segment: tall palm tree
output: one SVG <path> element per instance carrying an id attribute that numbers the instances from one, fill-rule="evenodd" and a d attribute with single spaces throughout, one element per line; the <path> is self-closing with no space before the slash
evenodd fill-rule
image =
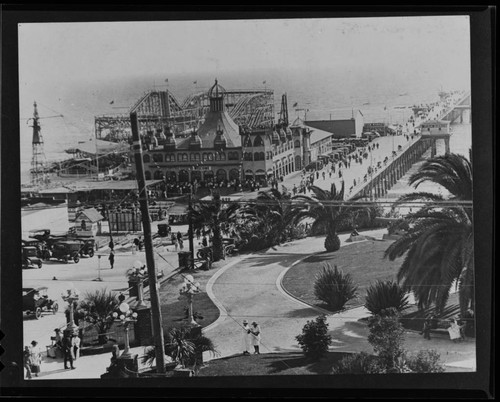
<path id="1" fill-rule="evenodd" d="M 352 224 L 354 216 L 364 213 L 368 213 L 368 209 L 361 210 L 357 207 L 350 206 L 346 203 L 343 203 L 344 199 L 344 181 L 339 192 L 332 182 L 331 190 L 327 191 L 315 186 L 310 188 L 314 196 L 298 195 L 292 198 L 295 200 L 299 200 L 308 204 L 308 208 L 303 208 L 295 214 L 294 222 L 298 223 L 306 219 L 313 219 L 312 228 L 312 233 L 321 227 L 325 227 L 327 234 L 324 245 L 326 250 L 330 252 L 337 251 L 340 247 L 340 241 L 337 232 L 340 228 Z"/>
<path id="2" fill-rule="evenodd" d="M 192 208 L 191 214 L 194 230 L 209 228 L 212 234 L 213 255 L 214 261 L 218 261 L 224 258 L 221 225 L 223 223 L 229 223 L 236 219 L 239 207 L 238 203 L 232 203 L 223 205 L 220 196 L 219 192 L 214 192 L 211 201 L 200 201 L 194 204 Z"/>
<path id="3" fill-rule="evenodd" d="M 437 184 L 446 189 L 449 194 L 448 200 L 467 201 L 472 201 L 473 197 L 472 191 L 473 187 L 472 178 L 472 164 L 467 158 L 460 154 L 450 153 L 432 158 L 425 161 L 418 171 L 412 174 L 407 183 L 417 189 L 419 185 L 425 182 L 429 182 Z M 439 201 L 444 200 L 443 196 L 437 194 L 425 192 L 414 192 L 400 197 L 395 204 L 396 206 L 408 201 L 420 200 Z M 472 208 L 468 206 L 465 210 L 470 219 L 472 219 Z M 471 155 L 470 149 L 469 154 Z"/>
<path id="4" fill-rule="evenodd" d="M 414 292 L 420 307 L 427 307 L 433 303 L 438 311 L 445 307 L 451 287 L 455 284 L 458 286 L 460 307 L 463 314 L 470 307 L 473 311 L 475 306 L 474 286 L 472 206 L 458 204 L 452 207 L 427 206 L 412 214 L 408 214 L 404 219 L 409 225 L 409 230 L 399 239 L 392 243 L 386 251 L 385 256 L 392 260 L 406 255 L 398 273 L 398 279 L 405 288 Z M 470 161 L 461 155 L 449 154 L 428 159 L 418 171 L 410 177 L 409 183 L 415 187 L 424 182 L 431 182 L 443 186 L 450 194 L 448 201 L 472 201 L 472 169 Z M 444 197 L 428 193 L 416 192 L 399 198 L 396 204 L 400 204 L 406 201 L 424 199 L 432 201 L 443 201 Z"/>
<path id="5" fill-rule="evenodd" d="M 241 211 L 248 212 L 248 216 L 253 216 L 260 224 L 261 230 L 258 235 L 264 237 L 268 245 L 276 245 L 286 240 L 288 231 L 294 215 L 294 210 L 291 204 L 291 195 L 286 191 L 281 192 L 275 188 L 263 191 L 259 191 L 256 200 L 248 204 Z"/>

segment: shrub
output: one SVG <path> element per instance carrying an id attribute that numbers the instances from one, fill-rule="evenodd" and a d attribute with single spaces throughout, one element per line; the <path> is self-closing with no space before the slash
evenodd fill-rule
<path id="1" fill-rule="evenodd" d="M 400 312 L 408 305 L 408 295 L 396 282 L 388 281 L 378 281 L 368 288 L 366 297 L 365 308 L 373 314 L 376 315 L 381 313 L 381 311 L 389 308 L 393 308 Z"/>
<path id="2" fill-rule="evenodd" d="M 385 369 L 381 363 L 380 364 L 380 359 L 376 356 L 371 355 L 365 352 L 361 352 L 347 356 L 341 359 L 337 364 L 332 370 L 332 374 L 380 374 L 385 373 Z"/>
<path id="3" fill-rule="evenodd" d="M 354 284 L 350 274 L 344 274 L 343 271 L 338 269 L 336 265 L 335 265 L 333 270 L 328 262 L 326 263 L 321 272 L 315 276 L 314 293 L 316 298 L 326 303 L 334 312 L 342 309 L 348 301 L 356 297 L 357 288 Z"/>
<path id="4" fill-rule="evenodd" d="M 431 349 L 432 350 L 422 350 L 418 352 L 415 356 L 411 356 L 407 357 L 406 362 L 407 365 L 410 370 L 415 373 L 439 373 L 444 372 L 444 368 L 440 363 L 440 355 L 436 351 Z"/>
<path id="5" fill-rule="evenodd" d="M 368 337 L 368 341 L 386 366 L 390 370 L 398 366 L 398 361 L 404 354 L 403 344 L 404 342 L 404 329 L 399 319 L 399 314 L 396 309 L 390 308 L 391 309 L 382 310 L 380 314 L 370 317 L 368 325 L 370 332 Z"/>
<path id="6" fill-rule="evenodd" d="M 326 322 L 326 318 L 323 314 L 322 316 L 317 317 L 315 321 L 307 321 L 302 330 L 302 334 L 296 336 L 296 340 L 297 340 L 306 357 L 317 360 L 327 353 L 329 345 L 331 344 L 331 337 L 328 333 L 328 325 Z"/>
<path id="7" fill-rule="evenodd" d="M 83 319 L 94 326 L 98 331 L 98 340 L 99 344 L 106 344 L 108 337 L 104 334 L 108 333 L 113 324 L 112 313 L 116 311 L 120 303 L 116 296 L 105 288 L 100 290 L 90 291 L 85 294 L 83 300 L 80 304 L 80 308 L 83 313 Z"/>

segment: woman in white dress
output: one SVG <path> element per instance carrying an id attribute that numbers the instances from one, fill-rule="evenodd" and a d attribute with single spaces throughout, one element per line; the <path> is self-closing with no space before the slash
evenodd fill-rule
<path id="1" fill-rule="evenodd" d="M 460 327 L 458 324 L 457 319 L 453 320 L 448 330 L 450 337 L 450 338 L 453 342 L 457 342 L 457 340 L 461 339 L 461 336 Z"/>
<path id="2" fill-rule="evenodd" d="M 260 327 L 258 323 L 254 321 L 252 324 L 251 331 L 252 343 L 254 347 L 254 354 L 260 354 L 260 350 L 259 350 L 261 338 L 261 331 Z"/>
<path id="3" fill-rule="evenodd" d="M 243 351 L 244 349 L 243 355 L 250 355 L 251 343 L 252 343 L 251 336 L 251 331 L 247 320 L 243 320 L 243 339 L 242 337 Z"/>

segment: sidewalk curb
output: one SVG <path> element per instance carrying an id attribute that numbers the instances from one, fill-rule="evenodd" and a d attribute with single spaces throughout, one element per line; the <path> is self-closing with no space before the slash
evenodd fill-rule
<path id="1" fill-rule="evenodd" d="M 234 261 L 230 262 L 219 269 L 208 281 L 206 286 L 206 290 L 207 294 L 212 301 L 219 310 L 219 316 L 216 321 L 206 327 L 202 328 L 202 330 L 204 333 L 211 330 L 220 324 L 225 320 L 228 315 L 227 311 L 219 300 L 218 300 L 213 291 L 213 286 L 215 282 L 223 273 L 234 265 L 253 255 L 254 253 L 240 256 Z"/>

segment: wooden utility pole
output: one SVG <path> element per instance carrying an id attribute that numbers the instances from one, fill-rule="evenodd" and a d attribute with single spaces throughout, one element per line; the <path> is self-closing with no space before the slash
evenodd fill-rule
<path id="1" fill-rule="evenodd" d="M 161 313 L 160 308 L 157 281 L 151 232 L 151 226 L 149 218 L 148 202 L 142 154 L 142 145 L 140 140 L 137 116 L 137 112 L 131 112 L 130 116 L 133 144 L 133 149 L 135 160 L 139 193 L 139 200 L 142 217 L 147 268 L 148 272 L 153 328 L 153 332 L 155 343 L 155 350 L 157 373 L 166 373 L 164 357 L 165 353 Z"/>
<path id="2" fill-rule="evenodd" d="M 193 241 L 194 234 L 193 230 L 192 213 L 192 195 L 190 192 L 189 196 L 188 213 L 188 222 L 189 226 L 188 231 L 189 242 L 190 256 L 190 261 L 189 265 L 191 270 L 194 270 L 194 239 Z"/>

